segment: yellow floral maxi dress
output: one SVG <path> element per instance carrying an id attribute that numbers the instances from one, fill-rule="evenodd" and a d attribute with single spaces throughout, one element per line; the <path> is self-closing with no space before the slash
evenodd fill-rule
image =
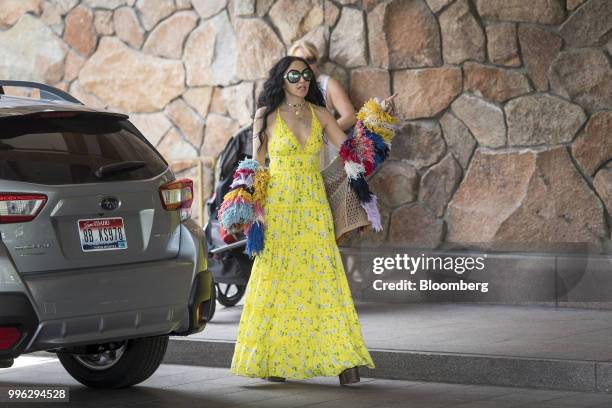
<path id="1" fill-rule="evenodd" d="M 302 379 L 318 376 L 334 376 L 351 367 L 365 365 L 371 369 L 375 366 L 362 338 L 361 328 L 353 302 L 339 251 L 335 241 L 333 220 L 319 168 L 319 153 L 321 146 L 321 126 L 310 103 L 312 117 L 311 132 L 303 147 L 277 112 L 275 128 L 269 143 L 269 166 L 270 176 L 264 209 L 266 226 L 263 251 L 255 257 L 244 300 L 244 306 L 240 320 L 237 339 L 230 370 L 234 374 L 251 377 L 281 376 L 290 379 Z"/>

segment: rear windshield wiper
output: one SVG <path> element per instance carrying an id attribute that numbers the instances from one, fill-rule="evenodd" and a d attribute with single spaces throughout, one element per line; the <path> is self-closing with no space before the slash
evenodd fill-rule
<path id="1" fill-rule="evenodd" d="M 118 173 L 131 171 L 139 169 L 147 165 L 147 163 L 143 161 L 123 161 L 125 162 L 120 162 L 102 166 L 98 168 L 95 172 L 96 177 L 101 178 Z"/>

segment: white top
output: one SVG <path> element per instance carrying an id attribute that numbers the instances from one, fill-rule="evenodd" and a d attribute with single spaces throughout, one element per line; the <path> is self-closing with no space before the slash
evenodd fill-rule
<path id="1" fill-rule="evenodd" d="M 327 87 L 330 76 L 326 74 L 320 74 L 317 78 L 317 82 L 320 89 L 322 93 L 327 106 L 329 106 L 327 98 Z"/>
<path id="2" fill-rule="evenodd" d="M 338 152 L 337 150 L 327 139 L 323 131 L 323 140 L 324 144 L 321 150 L 320 155 L 320 170 L 324 169 L 337 156 Z M 317 82 L 320 89 L 323 95 L 326 104 L 326 108 L 335 116 L 335 110 L 329 107 L 329 103 L 327 97 L 327 87 L 330 76 L 326 74 L 320 74 L 317 78 Z"/>

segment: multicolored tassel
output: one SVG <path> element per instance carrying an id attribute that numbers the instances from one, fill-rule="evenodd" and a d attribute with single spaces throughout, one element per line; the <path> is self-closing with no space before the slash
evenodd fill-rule
<path id="1" fill-rule="evenodd" d="M 246 249 L 246 253 L 252 258 L 262 250 L 263 250 L 264 240 L 264 224 L 258 220 L 248 226 L 246 232 L 247 238 Z"/>
<path id="2" fill-rule="evenodd" d="M 384 111 L 380 104 L 375 99 L 369 99 L 362 107 L 357 114 L 357 122 L 351 134 L 341 145 L 339 154 L 343 161 L 349 184 L 366 212 L 367 217 L 375 231 L 381 231 L 382 227 L 380 215 L 377 204 L 376 197 L 369 189 L 366 177 L 374 172 L 388 157 L 390 152 L 391 142 L 395 135 L 399 119 Z"/>
<path id="3" fill-rule="evenodd" d="M 238 166 L 233 175 L 233 180 L 229 192 L 225 194 L 224 199 L 217 213 L 217 217 L 224 229 L 229 231 L 240 229 L 244 232 L 247 238 L 246 253 L 252 258 L 263 250 L 265 225 L 264 220 L 264 206 L 269 178 L 269 170 L 254 159 L 247 158 L 239 162 Z"/>

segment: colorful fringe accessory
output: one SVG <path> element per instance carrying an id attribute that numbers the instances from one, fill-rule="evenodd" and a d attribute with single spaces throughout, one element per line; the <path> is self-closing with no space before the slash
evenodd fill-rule
<path id="1" fill-rule="evenodd" d="M 254 159 L 247 158 L 239 162 L 238 166 L 233 175 L 233 180 L 229 192 L 225 194 L 224 199 L 217 213 L 217 217 L 224 229 L 231 231 L 242 230 L 247 238 L 246 253 L 252 258 L 263 250 L 265 224 L 264 223 L 264 207 L 269 176 L 269 170 Z"/>
<path id="2" fill-rule="evenodd" d="M 377 204 L 377 198 L 369 189 L 366 177 L 373 173 L 388 157 L 390 152 L 391 142 L 396 133 L 396 128 L 399 123 L 399 119 L 384 111 L 379 103 L 374 99 L 369 99 L 361 108 L 357 114 L 357 121 L 352 132 L 340 147 L 339 156 L 342 158 L 350 187 L 355 192 L 362 207 L 366 211 L 367 217 L 375 231 L 381 231 L 382 227 L 380 215 Z"/>

